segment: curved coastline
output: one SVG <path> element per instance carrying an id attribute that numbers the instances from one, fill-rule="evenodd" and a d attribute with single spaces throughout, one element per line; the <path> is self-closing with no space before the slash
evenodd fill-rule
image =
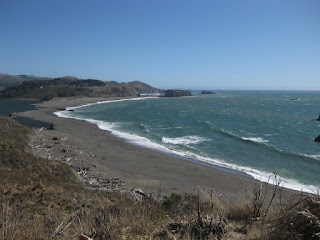
<path id="1" fill-rule="evenodd" d="M 94 104 L 98 102 L 117 100 L 122 101 L 126 99 L 61 98 L 38 104 L 38 110 L 21 113 L 20 115 L 51 122 L 57 126 L 55 132 L 62 133 L 71 138 L 80 146 L 98 156 L 91 161 L 98 166 L 96 171 L 101 168 L 100 174 L 106 174 L 109 176 L 118 177 L 124 180 L 128 189 L 135 188 L 139 188 L 143 189 L 147 192 L 155 193 L 160 189 L 161 193 L 168 194 L 175 192 L 196 193 L 196 186 L 200 186 L 207 189 L 213 189 L 216 193 L 223 194 L 223 198 L 230 199 L 239 198 L 244 195 L 245 189 L 250 189 L 258 184 L 258 181 L 253 178 L 248 176 L 226 171 L 220 168 L 208 167 L 208 163 L 199 164 L 199 162 L 185 160 L 180 157 L 175 156 L 143 147 L 130 144 L 106 131 L 102 131 L 96 124 L 90 124 L 87 122 L 69 118 L 62 118 L 52 114 L 63 108 L 69 108 L 80 107 L 86 104 Z M 299 192 L 289 189 L 284 188 L 283 194 L 289 197 Z"/>
<path id="2" fill-rule="evenodd" d="M 111 124 L 101 121 L 88 118 L 80 118 L 75 116 L 71 116 L 68 111 L 57 111 L 53 113 L 62 118 L 68 118 L 85 121 L 89 123 L 97 125 L 99 129 L 106 131 L 130 144 L 150 149 L 170 156 L 175 157 L 208 167 L 214 168 L 223 171 L 230 173 L 252 178 L 259 181 L 273 184 L 273 174 L 266 172 L 254 169 L 249 167 L 239 166 L 235 164 L 230 164 L 222 161 L 218 159 L 214 159 L 207 157 L 200 156 L 193 153 L 187 152 L 183 152 L 175 150 L 170 149 L 160 144 L 151 141 L 147 138 L 117 130 L 114 129 Z M 312 185 L 304 185 L 300 183 L 293 179 L 280 178 L 282 182 L 282 186 L 289 189 L 311 193 L 316 193 L 318 189 Z M 66 107 L 66 110 L 71 110 L 93 105 L 100 104 L 108 103 L 118 101 L 122 101 L 143 100 L 147 98 L 131 98 L 129 99 L 124 99 L 100 101 L 92 103 L 88 103 L 76 106 L 70 107 Z M 243 140 L 250 141 L 254 141 L 250 139 L 242 138 Z M 156 96 L 151 98 L 157 98 Z"/>

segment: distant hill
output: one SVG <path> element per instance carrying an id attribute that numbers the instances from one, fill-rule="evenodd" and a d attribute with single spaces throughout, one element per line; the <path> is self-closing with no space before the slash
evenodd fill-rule
<path id="1" fill-rule="evenodd" d="M 41 79 L 25 81 L 19 85 L 7 87 L 0 92 L 0 98 L 26 98 L 44 100 L 49 100 L 55 97 L 70 97 L 75 96 L 98 97 L 127 97 L 136 96 L 140 93 L 152 93 L 163 92 L 163 90 L 158 89 L 141 82 L 137 81 L 126 83 L 120 83 L 113 81 L 104 81 L 92 79 L 80 79 L 70 76 L 47 80 Z"/>
<path id="2" fill-rule="evenodd" d="M 48 80 L 53 78 L 42 77 L 30 75 L 12 75 L 0 73 L 0 90 L 4 89 L 5 87 L 18 85 L 22 83 L 23 82 L 33 80 Z"/>

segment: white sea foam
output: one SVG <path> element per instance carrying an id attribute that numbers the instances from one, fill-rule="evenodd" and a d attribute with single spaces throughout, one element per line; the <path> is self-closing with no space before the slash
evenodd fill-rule
<path id="1" fill-rule="evenodd" d="M 122 131 L 115 130 L 113 124 L 107 123 L 102 121 L 92 120 L 85 120 L 87 121 L 96 124 L 100 129 L 109 131 L 110 132 L 114 135 L 120 138 L 124 139 L 128 142 L 135 145 L 139 145 L 156 150 L 161 151 L 165 151 L 166 149 L 164 146 L 157 144 L 144 137 L 139 136 L 129 133 L 122 132 Z"/>
<path id="2" fill-rule="evenodd" d="M 258 137 L 246 137 L 248 138 L 244 137 L 240 137 L 244 140 L 247 141 L 257 142 L 260 143 L 265 143 L 270 141 L 268 140 L 266 140 L 262 138 Z"/>
<path id="3" fill-rule="evenodd" d="M 110 100 L 100 101 L 92 103 L 83 104 L 78 106 L 70 107 L 65 108 L 68 110 L 72 110 L 84 107 L 100 104 L 114 102 L 131 101 L 135 101 L 142 100 L 158 98 L 159 97 L 148 97 L 146 98 L 132 98 L 126 99 Z"/>
<path id="4" fill-rule="evenodd" d="M 166 149 L 164 146 L 154 143 L 148 139 L 143 137 L 138 136 L 133 134 L 123 132 L 115 129 L 116 125 L 117 124 L 96 120 L 83 118 L 72 116 L 65 111 L 61 111 L 63 112 L 55 112 L 56 115 L 60 117 L 66 118 L 70 118 L 79 120 L 83 120 L 90 123 L 95 124 L 102 130 L 105 130 L 122 139 L 123 139 L 132 144 L 143 146 L 149 148 L 160 151 L 166 151 Z"/>
<path id="5" fill-rule="evenodd" d="M 301 155 L 312 158 L 319 160 L 320 160 L 320 154 L 313 155 L 303 154 Z"/>
<path id="6" fill-rule="evenodd" d="M 262 182 L 267 182 L 271 184 L 276 184 L 274 177 L 274 174 L 267 172 L 262 171 L 248 167 L 241 166 L 232 164 L 226 163 L 223 161 L 216 159 L 209 158 L 196 155 L 193 155 L 194 159 L 214 165 L 238 171 L 243 172 L 253 177 L 253 178 Z M 277 176 L 280 180 L 281 181 L 280 186 L 299 191 L 302 191 L 312 193 L 317 193 L 319 190 L 320 186 L 308 185 L 303 184 L 293 179 L 286 178 L 281 178 Z"/>
<path id="7" fill-rule="evenodd" d="M 206 141 L 210 141 L 210 139 L 207 139 L 199 136 L 193 135 L 191 136 L 187 136 L 175 138 L 170 138 L 162 137 L 162 142 L 167 144 L 180 145 L 197 144 Z"/>
<path id="8" fill-rule="evenodd" d="M 273 136 L 275 134 L 263 134 L 266 136 Z"/>
<path id="9" fill-rule="evenodd" d="M 63 111 L 53 113 L 60 117 L 67 118 L 71 118 L 80 120 L 84 120 L 90 123 L 95 124 L 102 130 L 106 130 L 110 132 L 114 135 L 132 144 L 137 145 L 180 157 L 184 159 L 194 160 L 206 163 L 211 165 L 229 169 L 246 173 L 256 179 L 263 182 L 268 182 L 273 185 L 273 177 L 272 179 L 273 174 L 248 167 L 241 166 L 224 162 L 223 160 L 216 159 L 200 156 L 190 152 L 186 151 L 179 151 L 168 148 L 160 144 L 150 141 L 149 139 L 132 134 L 123 132 L 115 129 L 116 124 L 109 123 L 102 121 L 95 120 L 76 117 L 72 116 L 72 112 Z M 301 191 L 312 193 L 318 193 L 320 186 L 306 185 L 300 183 L 293 179 L 285 179 L 281 178 L 281 186 L 291 189 Z M 80 108 L 78 107 L 88 106 L 87 104 L 82 106 L 74 107 L 71 109 Z M 110 101 L 104 101 L 98 103 L 112 102 Z M 266 141 L 260 138 L 258 138 L 260 142 L 261 140 Z M 125 101 L 123 100 L 116 100 L 119 101 Z M 315 156 L 319 157 L 319 155 L 315 155 Z"/>

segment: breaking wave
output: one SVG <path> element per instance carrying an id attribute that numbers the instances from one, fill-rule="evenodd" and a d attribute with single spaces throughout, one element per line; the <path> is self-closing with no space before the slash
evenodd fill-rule
<path id="1" fill-rule="evenodd" d="M 170 145 L 184 145 L 186 146 L 194 144 L 194 145 L 211 140 L 197 135 L 191 135 L 175 138 L 163 137 L 157 140 L 157 142 L 149 140 L 151 139 L 133 134 L 120 131 L 116 128 L 116 124 L 109 123 L 104 121 L 95 120 L 87 118 L 77 117 L 69 111 L 54 112 L 59 117 L 83 120 L 93 124 L 96 124 L 100 129 L 109 131 L 114 135 L 132 144 L 141 146 L 173 155 L 189 160 L 194 161 L 203 162 L 214 167 L 216 166 L 233 170 L 243 172 L 261 181 L 266 182 L 270 180 L 271 173 L 262 171 L 245 166 L 228 163 L 222 160 L 203 156 L 190 151 L 186 148 L 177 150 L 175 146 L 170 147 Z M 320 155 L 302 155 L 289 152 L 285 152 L 268 143 L 269 141 L 260 137 L 247 137 L 239 136 L 230 131 L 227 131 L 223 129 L 215 129 L 212 122 L 207 121 L 203 122 L 210 127 L 210 131 L 214 131 L 219 134 L 233 139 L 236 141 L 243 142 L 243 144 L 252 144 L 258 147 L 268 148 L 271 151 L 275 151 L 282 155 L 284 155 L 291 158 L 302 157 L 304 161 L 316 161 L 320 159 Z M 302 190 L 308 192 L 314 193 L 318 188 L 317 186 L 303 184 L 294 179 L 282 179 L 282 185 L 285 187 L 300 191 Z M 113 102 L 115 101 L 105 101 L 101 102 L 95 103 L 69 108 L 66 110 L 74 109 L 101 103 Z M 139 126 L 147 132 L 149 131 L 149 126 L 142 124 Z M 142 100 L 140 99 L 128 99 L 131 100 Z M 129 101 L 127 100 L 115 100 L 118 101 Z M 265 134 L 264 136 L 269 136 Z"/>
<path id="2" fill-rule="evenodd" d="M 183 145 L 196 144 L 207 141 L 210 141 L 210 139 L 207 139 L 199 136 L 193 135 L 195 136 L 187 136 L 175 138 L 172 138 L 162 137 L 162 142 L 168 144 L 179 145 Z"/>
<path id="3" fill-rule="evenodd" d="M 256 142 L 261 143 L 266 143 L 270 141 L 268 140 L 266 140 L 262 138 L 258 137 L 241 137 L 243 140 L 248 141 Z"/>

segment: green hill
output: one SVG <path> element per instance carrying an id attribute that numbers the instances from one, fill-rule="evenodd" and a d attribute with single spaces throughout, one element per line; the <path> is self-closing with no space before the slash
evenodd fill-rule
<path id="1" fill-rule="evenodd" d="M 70 97 L 75 96 L 98 97 L 129 97 L 136 96 L 140 93 L 148 93 L 163 92 L 161 90 L 154 88 L 144 83 L 137 81 L 126 83 L 120 83 L 112 81 L 107 82 L 99 80 L 89 79 L 80 79 L 69 76 L 47 80 L 40 79 L 25 81 L 19 85 L 7 87 L 0 92 L 0 98 L 20 98 L 44 100 L 49 100 L 55 97 Z"/>
<path id="2" fill-rule="evenodd" d="M 0 90 L 4 89 L 5 87 L 14 86 L 18 85 L 26 81 L 35 80 L 48 80 L 52 78 L 34 76 L 32 75 L 12 75 L 0 73 Z"/>

